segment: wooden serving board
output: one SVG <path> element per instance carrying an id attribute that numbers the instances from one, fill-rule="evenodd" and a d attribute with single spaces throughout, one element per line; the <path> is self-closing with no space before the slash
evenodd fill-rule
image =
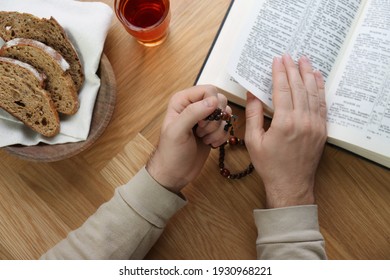
<path id="1" fill-rule="evenodd" d="M 111 65 L 107 57 L 103 54 L 101 59 L 99 68 L 97 73 L 101 80 L 101 84 L 94 107 L 90 130 L 88 138 L 84 141 L 73 143 L 69 143 L 50 145 L 43 143 L 33 146 L 13 145 L 4 148 L 6 151 L 23 159 L 44 162 L 53 162 L 69 158 L 89 148 L 102 134 L 109 123 L 115 106 L 116 96 L 116 85 L 115 76 Z"/>

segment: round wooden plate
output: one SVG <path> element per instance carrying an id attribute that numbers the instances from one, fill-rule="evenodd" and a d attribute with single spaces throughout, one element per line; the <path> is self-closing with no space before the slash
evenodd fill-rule
<path id="1" fill-rule="evenodd" d="M 111 65 L 107 57 L 103 54 L 101 59 L 99 68 L 97 73 L 101 80 L 101 84 L 94 107 L 90 130 L 89 134 L 86 140 L 81 142 L 50 145 L 43 143 L 33 146 L 13 145 L 4 148 L 6 151 L 23 159 L 42 162 L 53 162 L 69 158 L 89 148 L 101 135 L 110 121 L 114 109 L 116 98 L 116 85 L 114 73 Z"/>

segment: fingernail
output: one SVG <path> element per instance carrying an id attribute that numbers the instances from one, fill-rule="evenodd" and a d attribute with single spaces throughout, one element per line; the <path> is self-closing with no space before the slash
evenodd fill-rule
<path id="1" fill-rule="evenodd" d="M 274 63 L 281 63 L 282 61 L 281 57 L 274 57 L 273 60 Z"/>
<path id="2" fill-rule="evenodd" d="M 318 70 L 314 70 L 313 72 L 316 77 L 323 80 L 324 78 L 322 72 Z"/>
<path id="3" fill-rule="evenodd" d="M 307 63 L 311 63 L 308 57 L 304 56 L 303 56 L 299 59 L 302 59 L 300 60 Z"/>
<path id="4" fill-rule="evenodd" d="M 296 64 L 295 63 L 295 62 L 291 55 L 288 53 L 284 53 L 282 56 L 282 60 L 283 64 L 288 65 L 292 63 Z"/>

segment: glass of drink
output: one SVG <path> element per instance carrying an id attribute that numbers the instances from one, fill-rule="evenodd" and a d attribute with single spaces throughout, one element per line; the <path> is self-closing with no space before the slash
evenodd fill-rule
<path id="1" fill-rule="evenodd" d="M 155 46 L 161 44 L 165 39 L 167 37 L 170 20 L 170 4 L 169 0 L 116 0 L 114 1 L 116 15 L 126 30 L 142 44 L 146 46 Z"/>

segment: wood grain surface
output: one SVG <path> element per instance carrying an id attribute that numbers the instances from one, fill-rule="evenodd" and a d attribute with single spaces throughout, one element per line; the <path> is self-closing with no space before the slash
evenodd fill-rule
<path id="1" fill-rule="evenodd" d="M 116 187 L 130 179 L 146 161 L 157 143 L 161 124 L 168 100 L 172 94 L 182 89 L 192 86 L 230 2 L 229 0 L 171 0 L 172 16 L 169 37 L 162 45 L 154 48 L 147 48 L 137 43 L 114 17 L 106 42 L 104 51 L 112 65 L 117 85 L 117 103 L 111 121 L 105 131 L 90 148 L 69 159 L 49 163 L 25 161 L 0 150 L 0 259 L 35 259 L 67 235 L 69 231 L 78 227 L 103 203 L 111 198 Z M 146 259 L 252 259 L 256 257 L 255 243 L 257 234 L 252 215 L 253 209 L 264 207 L 265 198 L 263 185 L 259 176 L 254 174 L 241 180 L 231 181 L 222 178 L 218 172 L 218 150 L 213 150 L 200 176 L 183 190 L 189 204 L 172 218 L 162 236 L 148 254 Z M 326 145 L 317 175 L 316 193 L 321 231 L 325 236 L 328 259 L 390 259 L 390 175 L 389 170 L 331 145 Z M 231 170 L 241 169 L 248 164 L 249 158 L 245 150 L 227 151 L 226 162 Z M 245 120 L 243 108 L 232 105 L 233 112 L 239 116 L 236 132 L 241 138 L 244 134 Z M 114 1 L 104 0 L 111 8 Z"/>

